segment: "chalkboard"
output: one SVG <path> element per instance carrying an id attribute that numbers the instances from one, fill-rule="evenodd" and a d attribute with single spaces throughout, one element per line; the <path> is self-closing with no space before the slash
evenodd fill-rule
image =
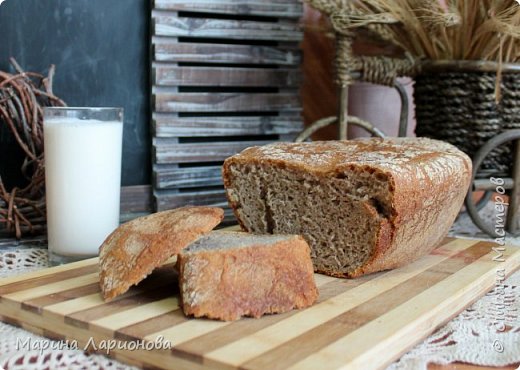
<path id="1" fill-rule="evenodd" d="M 25 70 L 46 73 L 50 64 L 56 64 L 54 92 L 70 106 L 108 106 L 125 107 L 122 185 L 150 184 L 151 171 L 149 123 L 150 119 L 149 88 L 149 34 L 150 2 L 145 0 L 7 0 L 0 5 L 0 69 L 13 72 L 9 64 L 9 57 L 13 56 Z M 6 141 L 6 133 L 0 131 L 1 156 L 9 145 Z"/>

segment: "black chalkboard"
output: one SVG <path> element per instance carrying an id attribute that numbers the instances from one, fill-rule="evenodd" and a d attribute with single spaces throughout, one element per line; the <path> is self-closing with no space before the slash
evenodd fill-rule
<path id="1" fill-rule="evenodd" d="M 125 107 L 122 185 L 149 184 L 151 171 L 149 123 L 150 110 L 149 97 L 149 34 L 150 2 L 146 0 L 5 0 L 0 6 L 0 69 L 14 72 L 9 64 L 9 57 L 13 56 L 25 70 L 46 73 L 50 64 L 56 64 L 54 92 L 70 106 L 110 106 Z M 8 147 L 6 132 L 0 132 L 0 144 L 4 152 Z"/>

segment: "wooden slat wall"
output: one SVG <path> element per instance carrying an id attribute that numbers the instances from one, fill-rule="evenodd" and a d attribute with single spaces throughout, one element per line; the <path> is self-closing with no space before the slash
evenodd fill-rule
<path id="1" fill-rule="evenodd" d="M 297 91 L 289 93 L 231 93 L 215 92 L 185 93 L 172 93 L 171 90 L 155 89 L 155 97 L 153 100 L 153 107 L 156 112 L 188 112 L 192 113 L 205 112 L 236 112 L 265 111 L 269 112 L 281 110 L 296 111 L 300 110 L 300 104 L 299 95 Z"/>
<path id="2" fill-rule="evenodd" d="M 176 38 L 162 37 L 154 37 L 152 41 L 153 57 L 157 62 L 178 62 L 203 63 L 207 62 L 214 63 L 227 63 L 256 64 L 261 65 L 270 64 L 274 64 L 282 66 L 294 66 L 301 64 L 301 56 L 296 46 L 292 45 L 282 46 L 272 46 L 242 45 L 238 44 L 234 45 L 203 43 L 193 43 L 187 42 L 179 43 Z"/>
<path id="3" fill-rule="evenodd" d="M 294 133 L 295 127 L 300 127 L 301 122 L 301 118 L 298 112 L 290 115 L 278 116 L 236 117 L 179 117 L 174 114 L 155 114 L 153 117 L 153 129 L 156 137 L 196 137 L 217 136 L 221 135 L 230 136 L 263 135 L 284 135 Z"/>
<path id="4" fill-rule="evenodd" d="M 155 177 L 154 181 L 161 189 L 174 188 L 185 188 L 207 186 L 217 186 L 222 184 L 221 173 L 221 166 L 210 166 L 198 167 L 197 171 L 193 171 L 193 168 L 180 168 L 176 164 L 172 165 L 156 165 Z"/>
<path id="5" fill-rule="evenodd" d="M 190 0 L 189 2 L 184 0 L 155 0 L 155 9 L 161 9 L 178 11 L 201 12 L 207 12 L 225 14 L 234 14 L 249 15 L 266 16 L 284 18 L 299 18 L 302 13 L 302 2 L 291 0 L 270 0 L 266 1 L 260 0 L 253 1 L 249 0 Z"/>
<path id="6" fill-rule="evenodd" d="M 156 208 L 162 210 L 190 204 L 227 206 L 221 178 L 221 164 L 224 159 L 250 146 L 261 145 L 280 140 L 292 140 L 303 128 L 299 90 L 302 83 L 300 42 L 304 36 L 299 23 L 303 12 L 302 2 L 297 0 L 273 0 L 263 1 L 241 0 L 194 0 L 189 2 L 177 0 L 155 0 L 152 12 L 152 108 L 154 178 L 153 183 Z M 231 217 L 229 210 L 225 213 Z"/>
<path id="7" fill-rule="evenodd" d="M 224 20 L 187 17 L 175 13 L 165 12 L 154 12 L 152 22 L 155 35 L 160 36 L 185 37 L 212 38 L 223 38 L 237 40 L 248 40 L 289 41 L 300 42 L 302 38 L 298 23 L 289 21 L 265 22 L 234 20 Z"/>
<path id="8" fill-rule="evenodd" d="M 251 146 L 259 146 L 268 144 L 270 141 L 251 141 L 196 143 L 183 144 L 172 142 L 168 139 L 157 138 L 154 144 L 154 155 L 155 163 L 159 164 L 176 163 L 194 163 L 218 161 L 223 161 L 230 156 Z"/>
<path id="9" fill-rule="evenodd" d="M 297 88 L 301 82 L 301 74 L 299 70 L 292 68 L 280 68 L 276 69 L 258 68 L 201 67 L 172 66 L 171 64 L 155 64 L 152 70 L 153 82 L 157 85 L 177 86 L 189 81 L 191 86 L 240 86 L 261 87 L 266 86 L 283 87 L 290 87 Z"/>

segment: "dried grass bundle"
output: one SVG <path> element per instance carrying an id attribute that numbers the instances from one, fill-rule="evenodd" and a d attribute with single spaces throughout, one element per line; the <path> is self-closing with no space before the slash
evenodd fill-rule
<path id="1" fill-rule="evenodd" d="M 379 38 L 400 47 L 404 51 L 419 59 L 444 60 L 484 60 L 508 62 L 520 62 L 520 4 L 515 0 L 447 0 L 443 1 L 429 0 L 354 0 L 350 2 L 338 0 L 328 2 L 327 11 L 331 16 L 336 28 L 345 32 L 365 32 L 368 30 Z M 321 9 L 326 1 L 315 0 L 310 2 Z"/>

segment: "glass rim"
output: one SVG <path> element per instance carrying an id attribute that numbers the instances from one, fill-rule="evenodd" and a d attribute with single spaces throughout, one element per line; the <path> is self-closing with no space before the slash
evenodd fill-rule
<path id="1" fill-rule="evenodd" d="M 42 108 L 45 110 L 74 110 L 78 111 L 85 110 L 106 111 L 116 111 L 118 110 L 121 111 L 125 109 L 122 107 L 72 107 L 66 106 L 68 107 L 51 106 L 47 106 Z"/>

